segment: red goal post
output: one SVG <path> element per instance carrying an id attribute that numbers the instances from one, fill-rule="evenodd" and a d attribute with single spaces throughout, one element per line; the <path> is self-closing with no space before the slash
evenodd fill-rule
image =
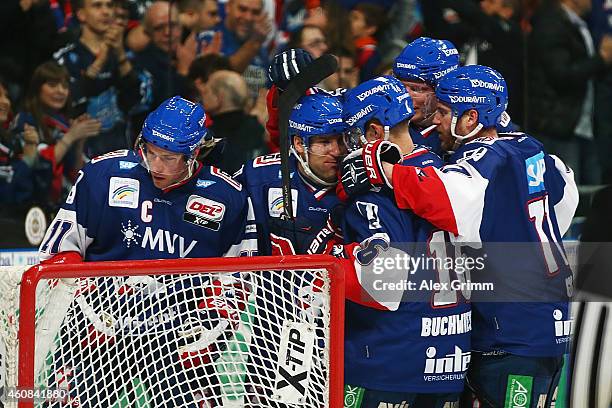
<path id="1" fill-rule="evenodd" d="M 18 353 L 18 390 L 35 389 L 35 360 L 37 312 L 36 294 L 38 284 L 43 280 L 60 279 L 141 276 L 168 276 L 183 275 L 194 276 L 208 273 L 235 274 L 242 272 L 255 274 L 249 276 L 260 276 L 269 271 L 298 271 L 323 270 L 329 278 L 323 291 L 328 298 L 329 333 L 324 340 L 318 340 L 320 345 L 324 342 L 328 353 L 329 365 L 327 374 L 328 384 L 322 385 L 329 388 L 329 407 L 343 407 L 343 371 L 344 293 L 344 272 L 341 261 L 328 255 L 302 255 L 281 257 L 256 257 L 156 260 L 93 262 L 59 265 L 37 265 L 26 271 L 22 278 L 19 296 Z M 19 408 L 34 407 L 34 401 L 19 400 Z M 315 352 L 311 357 L 318 358 Z"/>

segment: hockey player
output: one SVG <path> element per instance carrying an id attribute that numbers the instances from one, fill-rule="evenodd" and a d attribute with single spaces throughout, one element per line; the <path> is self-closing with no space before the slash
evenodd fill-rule
<path id="1" fill-rule="evenodd" d="M 444 75 L 458 68 L 459 64 L 459 52 L 449 40 L 439 40 L 426 37 L 420 37 L 408 44 L 396 58 L 393 65 L 393 75 L 402 81 L 414 102 L 415 114 L 411 121 L 410 132 L 414 143 L 428 147 L 438 155 L 442 155 L 440 144 L 435 125 L 431 124 L 436 110 L 437 103 L 434 91 L 437 83 Z"/>
<path id="2" fill-rule="evenodd" d="M 345 245 L 345 255 L 351 258 L 360 275 L 360 289 L 352 290 L 350 274 L 347 285 L 345 344 L 345 398 L 354 401 L 347 407 L 376 408 L 382 406 L 445 407 L 458 402 L 470 356 L 470 311 L 462 296 L 454 291 L 422 293 L 420 298 L 411 293 L 405 294 L 402 286 L 397 289 L 385 290 L 373 285 L 373 276 L 387 277 L 391 274 L 397 282 L 443 281 L 441 273 L 434 269 L 420 268 L 410 271 L 399 266 L 387 268 L 381 275 L 372 275 L 372 264 L 382 264 L 384 260 L 402 254 L 424 259 L 428 251 L 436 255 L 441 255 L 431 248 L 444 248 L 444 232 L 436 229 L 410 211 L 400 210 L 394 202 L 391 190 L 377 189 L 352 198 L 346 211 L 344 231 L 346 242 L 361 242 L 356 246 L 352 244 Z M 443 160 L 425 148 L 414 146 L 409 133 L 409 122 L 414 114 L 410 97 L 400 81 L 393 77 L 379 77 L 361 84 L 345 94 L 343 117 L 350 128 L 348 133 L 354 147 L 356 141 L 376 141 L 370 146 L 389 161 L 391 150 L 385 151 L 386 141 L 398 144 L 402 155 L 395 158 L 403 165 L 430 166 L 440 167 Z M 454 363 L 436 368 L 437 360 L 451 359 Z M 371 303 L 364 302 L 366 292 L 372 299 Z M 452 302 L 444 296 L 456 296 Z"/>
<path id="3" fill-rule="evenodd" d="M 310 248 L 311 243 L 316 244 L 310 231 L 319 231 L 326 223 L 331 214 L 333 208 L 339 205 L 339 201 L 335 195 L 339 162 L 347 154 L 342 137 L 345 127 L 342 118 L 342 105 L 337 97 L 321 93 L 303 96 L 298 102 L 290 115 L 289 125 L 291 161 L 290 165 L 293 209 L 298 232 L 297 241 L 293 236 L 293 221 L 280 220 L 283 213 L 282 188 L 282 180 L 280 176 L 280 154 L 261 156 L 246 164 L 238 178 L 244 184 L 253 203 L 260 242 L 260 254 L 283 253 L 318 253 L 320 248 Z M 270 243 L 270 232 L 275 236 Z"/>
<path id="4" fill-rule="evenodd" d="M 94 158 L 81 172 L 66 201 L 48 230 L 39 251 L 41 259 L 47 262 L 128 260 L 251 255 L 257 250 L 252 226 L 252 210 L 244 189 L 238 182 L 216 168 L 202 166 L 196 159 L 200 149 L 208 147 L 211 137 L 204 124 L 206 116 L 201 106 L 176 96 L 167 100 L 147 116 L 134 151 L 120 150 Z M 133 387 L 114 375 L 113 369 L 127 376 L 129 370 L 141 370 L 139 375 L 147 385 L 152 404 L 157 407 L 196 406 L 196 393 L 202 393 L 215 377 L 206 374 L 206 363 L 216 358 L 219 347 L 237 325 L 239 312 L 244 309 L 249 290 L 231 276 L 209 282 L 196 277 L 132 278 L 122 281 L 103 279 L 89 280 L 75 297 L 81 311 L 74 316 L 77 335 L 63 333 L 64 344 L 79 348 L 81 356 L 106 351 L 107 372 L 100 376 L 89 363 L 64 354 L 58 363 L 66 366 L 55 368 L 71 372 L 72 399 L 80 399 L 81 406 L 110 406 L 120 398 L 121 386 Z"/>
<path id="5" fill-rule="evenodd" d="M 525 406 L 549 406 L 556 386 L 569 336 L 568 297 L 571 293 L 572 279 L 561 240 L 576 210 L 578 195 L 572 172 L 556 157 L 545 153 L 540 143 L 527 134 L 517 133 L 498 136 L 496 128 L 507 105 L 507 93 L 504 78 L 491 68 L 475 65 L 459 68 L 445 76 L 436 87 L 438 107 L 434 121 L 440 134 L 442 149 L 452 152 L 449 164 L 439 169 L 392 165 L 373 154 L 362 162 L 366 170 L 361 179 L 344 185 L 345 189 L 356 191 L 363 190 L 359 183 L 381 186 L 385 184 L 394 189 L 395 201 L 400 208 L 410 209 L 439 228 L 452 233 L 453 243 L 464 251 L 477 254 L 488 253 L 484 264 L 487 275 L 478 277 L 495 281 L 495 292 L 486 301 L 473 301 L 472 361 L 466 381 L 472 393 L 469 403 L 485 407 L 499 407 L 516 398 L 525 398 Z M 361 166 L 354 160 L 344 166 L 342 170 L 353 171 Z M 528 243 L 524 246 L 504 244 L 501 251 L 495 243 Z M 513 302 L 512 293 L 522 292 L 522 296 Z M 385 177 L 367 177 L 372 174 L 384 173 Z"/>

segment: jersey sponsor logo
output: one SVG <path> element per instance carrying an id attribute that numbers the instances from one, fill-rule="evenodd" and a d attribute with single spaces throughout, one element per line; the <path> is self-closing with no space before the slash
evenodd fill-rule
<path id="1" fill-rule="evenodd" d="M 540 192 L 545 190 L 544 175 L 546 170 L 543 151 L 525 160 L 526 172 L 528 188 L 529 194 Z"/>
<path id="2" fill-rule="evenodd" d="M 508 375 L 507 386 L 504 407 L 520 408 L 524 407 L 526 408 L 531 406 L 530 403 L 533 385 L 533 377 L 529 376 L 513 375 Z"/>
<path id="3" fill-rule="evenodd" d="M 119 150 L 103 154 L 99 156 L 93 158 L 90 162 L 93 164 L 108 159 L 118 157 L 125 157 L 129 154 L 129 150 L 125 149 L 123 150 Z"/>
<path id="4" fill-rule="evenodd" d="M 127 224 L 122 223 L 121 233 L 123 234 L 123 241 L 128 249 L 133 245 L 139 245 L 138 240 L 143 237 L 138 231 L 140 225 L 132 225 L 132 221 L 128 219 Z"/>
<path id="5" fill-rule="evenodd" d="M 441 357 L 437 357 L 437 351 L 436 347 L 431 346 L 427 348 L 426 353 L 424 373 L 429 375 L 424 376 L 424 381 L 437 381 L 462 380 L 468 367 L 471 357 L 470 351 L 464 352 L 459 346 L 455 345 L 453 352 L 447 354 Z"/>
<path id="6" fill-rule="evenodd" d="M 369 105 L 363 108 L 355 114 L 346 120 L 346 122 L 348 126 L 352 126 L 359 120 L 365 116 L 373 111 L 373 106 L 374 105 L 370 104 Z"/>
<path id="7" fill-rule="evenodd" d="M 495 83 L 485 81 L 478 79 L 470 79 L 470 80 L 472 87 L 479 88 L 483 88 L 501 92 L 503 92 L 505 87 L 502 85 Z"/>
<path id="8" fill-rule="evenodd" d="M 453 103 L 479 103 L 477 104 L 485 103 L 487 98 L 484 96 L 463 96 L 449 95 L 450 102 Z"/>
<path id="9" fill-rule="evenodd" d="M 186 246 L 185 238 L 175 233 L 161 229 L 157 229 L 154 233 L 151 227 L 147 226 L 145 229 L 140 246 L 144 249 L 148 248 L 152 250 L 156 250 L 160 252 L 165 252 L 171 254 L 175 254 L 178 250 L 179 257 L 182 258 L 188 256 L 198 242 L 197 240 L 193 240 Z"/>
<path id="10" fill-rule="evenodd" d="M 115 177 L 111 177 L 109 185 L 108 201 L 108 205 L 112 207 L 137 208 L 139 200 L 139 180 L 129 178 Z"/>
<path id="11" fill-rule="evenodd" d="M 315 332 L 314 328 L 311 324 L 285 321 L 281 334 L 281 341 L 278 356 L 276 375 L 272 398 L 280 403 L 289 404 L 298 404 L 302 405 L 305 401 L 306 393 L 309 388 L 309 380 L 311 369 L 312 356 L 315 343 Z"/>
<path id="12" fill-rule="evenodd" d="M 563 314 L 561 310 L 555 309 L 553 312 L 555 335 L 556 339 L 555 340 L 557 344 L 565 343 L 569 342 L 572 330 L 573 320 L 563 320 Z"/>
<path id="13" fill-rule="evenodd" d="M 430 317 L 422 317 L 421 328 L 421 337 L 426 337 L 447 336 L 468 333 L 472 330 L 471 323 L 471 310 L 463 313 L 446 316 L 436 317 L 428 318 Z"/>
<path id="14" fill-rule="evenodd" d="M 280 217 L 284 212 L 284 205 L 282 193 L 282 188 L 270 188 L 268 191 L 268 203 L 269 215 L 272 217 Z M 293 216 L 296 217 L 297 215 L 298 199 L 298 191 L 295 189 L 291 189 L 292 202 Z"/>
<path id="15" fill-rule="evenodd" d="M 139 164 L 135 162 L 125 161 L 120 161 L 119 164 L 119 168 L 122 170 L 128 170 L 133 168 L 137 166 Z"/>
<path id="16" fill-rule="evenodd" d="M 281 162 L 280 155 L 279 153 L 275 153 L 273 154 L 272 154 L 256 157 L 253 162 L 253 166 L 254 168 L 276 164 L 280 164 Z"/>
<path id="17" fill-rule="evenodd" d="M 216 183 L 215 181 L 209 180 L 198 179 L 196 182 L 196 187 L 199 188 L 205 188 L 210 186 Z"/>
<path id="18" fill-rule="evenodd" d="M 195 195 L 191 195 L 188 200 L 183 218 L 185 221 L 216 231 L 218 231 L 220 227 L 220 222 L 223 218 L 225 213 L 225 205 L 216 201 L 208 199 Z"/>

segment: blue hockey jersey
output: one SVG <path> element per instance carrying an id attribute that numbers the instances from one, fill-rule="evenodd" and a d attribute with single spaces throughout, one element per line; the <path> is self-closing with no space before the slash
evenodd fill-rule
<path id="1" fill-rule="evenodd" d="M 259 254 L 268 256 L 271 252 L 268 221 L 271 217 L 279 217 L 283 214 L 282 183 L 280 154 L 277 153 L 258 157 L 247 163 L 235 177 L 245 187 L 253 205 L 259 240 Z M 323 187 L 317 186 L 306 180 L 297 169 L 296 160 L 291 156 L 290 161 L 292 206 L 295 217 L 307 218 L 316 232 L 324 226 L 332 209 L 341 203 L 336 196 L 334 187 Z"/>
<path id="2" fill-rule="evenodd" d="M 570 325 L 567 302 L 572 290 L 572 276 L 565 254 L 561 238 L 569 226 L 577 206 L 578 194 L 572 171 L 564 165 L 560 159 L 544 152 L 541 143 L 524 133 L 500 134 L 500 138 L 480 138 L 465 144 L 452 155 L 448 164 L 440 169 L 395 166 L 393 177 L 394 194 L 399 207 L 412 210 L 438 227 L 454 234 L 454 243 L 473 256 L 486 254 L 484 270 L 479 274 L 472 274 L 472 279 L 495 284 L 494 292 L 473 298 L 473 349 L 481 351 L 501 350 L 519 355 L 532 356 L 558 356 L 566 351 Z"/>
<path id="3" fill-rule="evenodd" d="M 426 393 L 453 393 L 462 391 L 465 374 L 470 358 L 470 344 L 471 314 L 469 304 L 456 292 L 454 302 L 442 301 L 434 289 L 417 300 L 413 298 L 424 295 L 413 295 L 409 289 L 404 295 L 404 300 L 395 311 L 376 310 L 348 301 L 346 305 L 345 336 L 345 383 L 383 391 Z M 390 192 L 384 190 L 378 193 L 370 192 L 358 197 L 346 210 L 346 236 L 350 242 L 360 242 L 375 235 L 386 240 L 394 250 L 379 253 L 380 259 L 391 258 L 404 251 L 416 259 L 425 257 L 430 247 L 444 243 L 445 232 L 438 230 L 409 211 L 401 210 L 397 207 Z M 444 280 L 435 268 L 425 266 L 416 270 L 406 271 L 407 279 L 415 284 L 415 290 L 423 282 L 440 282 Z M 424 148 L 418 148 L 410 155 L 405 157 L 403 165 L 442 165 L 442 160 Z"/>
<path id="4" fill-rule="evenodd" d="M 213 167 L 201 166 L 194 177 L 184 184 L 165 192 L 155 187 L 147 170 L 139 164 L 139 159 L 133 151 L 120 150 L 95 158 L 79 172 L 79 176 L 66 201 L 48 230 L 40 248 L 40 259 L 45 260 L 60 252 L 73 251 L 79 252 L 85 261 L 128 260 L 253 255 L 256 250 L 255 228 L 249 202 L 241 185 L 226 174 Z"/>

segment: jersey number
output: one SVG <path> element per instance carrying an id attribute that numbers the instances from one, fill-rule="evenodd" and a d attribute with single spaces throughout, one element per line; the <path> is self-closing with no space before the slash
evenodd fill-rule
<path id="1" fill-rule="evenodd" d="M 446 307 L 456 305 L 458 301 L 458 291 L 460 291 L 465 300 L 471 299 L 471 289 L 465 284 L 471 282 L 471 276 L 470 269 L 466 267 L 465 256 L 461 251 L 460 246 L 451 244 L 448 238 L 448 233 L 443 231 L 435 231 L 428 242 L 428 246 L 429 252 L 434 259 L 440 285 L 443 288 L 434 291 L 433 298 L 433 307 Z M 449 248 L 453 251 L 452 256 L 449 256 Z M 450 265 L 455 265 L 454 269 L 449 268 Z M 459 290 L 453 288 L 459 287 Z"/>
<path id="2" fill-rule="evenodd" d="M 528 203 L 528 209 L 530 220 L 534 226 L 540 241 L 544 258 L 548 271 L 549 275 L 555 275 L 559 270 L 559 266 L 556 258 L 553 252 L 553 247 L 555 247 L 565 263 L 565 266 L 569 264 L 565 254 L 554 233 L 552 222 L 549 215 L 550 213 L 548 199 L 548 195 L 544 195 Z"/>
<path id="3" fill-rule="evenodd" d="M 45 253 L 54 254 L 58 253 L 60 248 L 61 243 L 64 238 L 68 232 L 72 229 L 73 223 L 70 221 L 58 219 L 51 225 L 49 234 L 47 239 L 42 245 L 40 251 Z"/>

